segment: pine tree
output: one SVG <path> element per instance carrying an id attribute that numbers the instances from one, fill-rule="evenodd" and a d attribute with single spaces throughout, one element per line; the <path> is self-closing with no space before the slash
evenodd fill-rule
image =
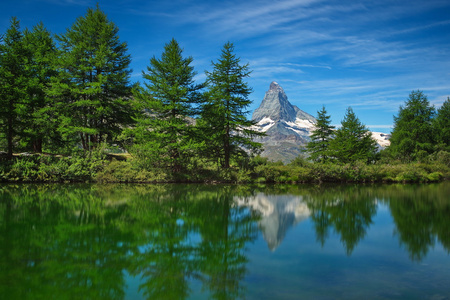
<path id="1" fill-rule="evenodd" d="M 419 154 L 425 152 L 430 154 L 433 150 L 433 146 L 434 140 L 433 136 L 432 123 L 435 113 L 435 109 L 430 104 L 426 96 L 420 90 L 411 92 L 404 106 L 400 106 L 398 116 L 394 117 L 394 126 L 390 140 L 391 144 L 389 150 L 395 157 L 407 160 L 415 160 Z"/>
<path id="2" fill-rule="evenodd" d="M 3 42 L 0 46 L 0 122 L 2 138 L 6 139 L 7 154 L 9 158 L 12 158 L 14 147 L 22 133 L 24 126 L 23 122 L 25 118 L 24 109 L 27 101 L 29 82 L 29 73 L 27 69 L 27 65 L 29 58 L 29 54 L 24 44 L 23 38 L 23 34 L 20 30 L 19 20 L 14 17 L 11 20 L 11 24 L 4 35 Z"/>
<path id="3" fill-rule="evenodd" d="M 434 135 L 438 144 L 448 151 L 450 151 L 450 97 L 447 97 L 446 101 L 443 104 L 437 111 L 437 114 L 433 124 L 435 134 Z"/>
<path id="4" fill-rule="evenodd" d="M 155 57 L 150 59 L 150 64 L 147 68 L 147 73 L 143 72 L 143 78 L 147 80 L 145 87 L 136 89 L 134 95 L 140 110 L 146 112 L 137 119 L 137 127 L 129 131 L 135 137 L 135 145 L 131 150 L 135 155 L 139 155 L 152 164 L 157 164 L 161 167 L 168 167 L 175 173 L 180 172 L 198 145 L 194 134 L 193 117 L 197 114 L 196 106 L 201 100 L 200 90 L 204 86 L 193 83 L 196 73 L 192 65 L 193 57 L 183 57 L 182 50 L 176 40 L 172 39 L 165 47 L 160 60 Z"/>
<path id="5" fill-rule="evenodd" d="M 131 59 L 127 52 L 127 44 L 119 40 L 118 27 L 108 19 L 98 6 L 94 9 L 89 8 L 85 16 L 78 18 L 74 24 L 61 36 L 57 36 L 60 46 L 60 56 L 58 60 L 58 75 L 52 78 L 52 84 L 49 94 L 57 99 L 56 108 L 59 113 L 59 131 L 67 138 L 74 138 L 78 137 L 77 142 L 81 143 L 83 149 L 88 150 L 105 141 L 113 141 L 121 131 L 123 127 L 131 123 L 131 87 L 129 81 L 131 71 L 129 67 Z"/>
<path id="6" fill-rule="evenodd" d="M 330 125 L 331 121 L 331 117 L 327 113 L 324 105 L 321 110 L 317 112 L 318 114 L 316 121 L 315 128 L 312 132 L 311 136 L 311 141 L 307 145 L 307 149 L 310 155 L 310 159 L 314 161 L 321 162 L 325 162 L 329 159 L 330 151 L 329 147 L 332 139 L 333 139 L 334 129 L 335 127 Z"/>
<path id="7" fill-rule="evenodd" d="M 333 139 L 331 144 L 332 156 L 340 162 L 343 163 L 350 163 L 359 160 L 363 160 L 367 162 L 374 160 L 377 152 L 376 142 L 372 137 L 369 130 L 360 121 L 356 116 L 351 107 L 349 107 L 341 123 L 341 127 L 336 130 L 335 138 Z"/>
<path id="8" fill-rule="evenodd" d="M 223 168 L 229 168 L 231 158 L 246 155 L 245 149 L 251 152 L 257 151 L 261 148 L 261 144 L 253 141 L 253 137 L 263 135 L 250 127 L 256 123 L 247 119 L 247 107 L 252 103 L 248 98 L 252 90 L 244 80 L 249 77 L 250 72 L 248 64 L 240 65 L 240 60 L 234 53 L 234 47 L 232 43 L 228 42 L 224 46 L 222 50 L 222 54 L 218 61 L 212 64 L 213 68 L 213 72 L 206 72 L 208 89 L 207 96 L 207 101 L 202 108 L 202 123 L 204 127 L 205 138 L 207 137 L 207 152 L 209 156 L 217 159 Z"/>
<path id="9" fill-rule="evenodd" d="M 27 138 L 27 148 L 36 152 L 42 152 L 44 140 L 47 147 L 55 145 L 58 139 L 56 135 L 57 126 L 52 115 L 51 99 L 47 96 L 46 91 L 50 86 L 50 77 L 57 75 L 52 62 L 56 59 L 56 46 L 51 34 L 41 23 L 34 27 L 31 31 L 27 30 L 24 31 L 24 38 L 25 46 L 30 54 L 30 59 L 27 66 L 30 74 L 30 79 L 28 93 L 28 102 L 25 108 L 27 118 L 25 119 L 26 125 L 23 132 Z"/>

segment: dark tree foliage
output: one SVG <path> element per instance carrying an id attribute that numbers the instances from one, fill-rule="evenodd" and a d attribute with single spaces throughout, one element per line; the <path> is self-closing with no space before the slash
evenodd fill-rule
<path id="1" fill-rule="evenodd" d="M 57 62 L 58 75 L 52 78 L 52 85 L 49 94 L 55 98 L 55 109 L 59 114 L 60 125 L 58 129 L 67 139 L 71 139 L 82 145 L 83 149 L 90 150 L 100 143 L 114 140 L 124 127 L 131 123 L 130 103 L 131 99 L 131 87 L 129 81 L 131 70 L 129 69 L 130 57 L 127 53 L 127 43 L 119 41 L 118 28 L 113 22 L 108 20 L 106 15 L 97 6 L 95 9 L 89 8 L 85 16 L 78 18 L 74 24 L 64 34 L 57 37 L 60 45 L 60 56 Z"/>
<path id="2" fill-rule="evenodd" d="M 53 115 L 51 107 L 51 98 L 47 96 L 46 91 L 50 86 L 50 77 L 57 75 L 52 63 L 56 57 L 56 46 L 50 32 L 46 29 L 41 22 L 30 31 L 25 29 L 24 36 L 25 46 L 29 52 L 30 56 L 27 66 L 30 75 L 30 79 L 28 87 L 28 102 L 24 110 L 27 117 L 24 121 L 26 125 L 23 132 L 26 137 L 25 144 L 26 149 L 35 152 L 42 152 L 44 143 L 47 148 L 57 144 L 59 139 L 56 133 L 57 124 Z"/>
<path id="3" fill-rule="evenodd" d="M 435 135 L 436 140 L 440 147 L 444 148 L 448 151 L 450 151 L 450 99 L 448 96 L 447 99 L 443 104 L 437 111 L 437 114 L 433 124 Z"/>
<path id="4" fill-rule="evenodd" d="M 390 140 L 391 144 L 389 150 L 392 155 L 397 158 L 408 161 L 417 159 L 422 153 L 431 153 L 433 150 L 433 144 L 435 139 L 433 138 L 432 121 L 435 114 L 435 110 L 434 106 L 431 106 L 426 96 L 420 90 L 411 92 L 404 106 L 400 106 L 398 116 L 394 116 L 394 126 Z"/>
<path id="5" fill-rule="evenodd" d="M 147 73 L 142 73 L 145 80 L 145 88 L 137 88 L 134 94 L 140 110 L 146 113 L 137 118 L 137 127 L 129 131 L 134 138 L 136 144 L 131 150 L 134 154 L 146 157 L 152 164 L 156 163 L 163 167 L 169 167 L 175 172 L 179 172 L 188 158 L 193 155 L 197 146 L 194 134 L 193 118 L 197 113 L 195 105 L 203 99 L 199 91 L 203 86 L 194 83 L 195 72 L 192 65 L 193 57 L 182 57 L 182 50 L 176 40 L 172 39 L 165 47 L 161 59 L 151 58 Z"/>
<path id="6" fill-rule="evenodd" d="M 0 133 L 0 137 L 6 140 L 6 147 L 8 158 L 12 157 L 14 148 L 17 143 L 18 138 L 22 135 L 22 131 L 24 127 L 24 121 L 26 117 L 24 111 L 27 103 L 30 73 L 27 69 L 27 63 L 29 58 L 29 54 L 25 46 L 23 34 L 20 30 L 19 20 L 13 16 L 10 27 L 7 30 L 0 45 L 0 124 L 1 128 Z"/>
<path id="7" fill-rule="evenodd" d="M 335 159 L 342 163 L 350 163 L 358 160 L 362 160 L 368 162 L 375 160 L 377 149 L 376 142 L 372 137 L 370 131 L 360 121 L 356 116 L 351 107 L 349 107 L 341 123 L 342 126 L 337 130 L 334 138 L 331 144 L 332 154 Z"/>
<path id="8" fill-rule="evenodd" d="M 329 159 L 330 153 L 330 144 L 333 137 L 335 127 L 331 125 L 331 117 L 327 113 L 324 105 L 321 110 L 317 112 L 318 114 L 316 121 L 315 128 L 312 132 L 311 136 L 311 141 L 307 145 L 307 150 L 309 153 L 311 160 L 319 162 L 325 162 Z"/>
<path id="9" fill-rule="evenodd" d="M 213 72 L 206 72 L 208 89 L 207 96 L 207 102 L 203 105 L 202 112 L 202 123 L 204 136 L 207 141 L 207 145 L 205 153 L 209 156 L 217 160 L 223 168 L 229 168 L 231 158 L 247 155 L 245 149 L 251 152 L 256 152 L 261 148 L 261 144 L 253 141 L 253 137 L 259 136 L 262 134 L 250 128 L 256 123 L 247 119 L 247 109 L 252 101 L 248 98 L 252 90 L 244 80 L 249 77 L 250 72 L 248 64 L 240 65 L 240 59 L 234 53 L 234 47 L 232 43 L 228 42 L 223 47 L 221 56 L 218 61 L 212 63 L 213 68 Z"/>

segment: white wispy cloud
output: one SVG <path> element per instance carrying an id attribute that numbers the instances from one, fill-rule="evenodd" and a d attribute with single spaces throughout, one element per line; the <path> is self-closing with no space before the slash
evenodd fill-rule
<path id="1" fill-rule="evenodd" d="M 264 36 L 254 41 L 256 48 L 266 54 L 275 51 L 274 55 L 283 56 L 286 60 L 293 57 L 316 57 L 322 55 L 330 56 L 334 60 L 347 66 L 408 64 L 412 58 L 416 58 L 418 54 L 429 53 L 430 49 L 398 41 L 385 39 L 393 34 L 403 34 L 412 31 L 448 24 L 448 20 L 399 30 L 389 30 L 389 26 L 378 29 L 379 21 L 388 22 L 405 15 L 414 14 L 431 6 L 439 7 L 443 1 L 424 4 L 419 1 L 414 1 L 407 6 L 387 1 L 363 1 L 355 3 L 353 1 L 335 2 L 320 0 L 285 0 L 283 1 L 227 1 L 223 2 L 191 1 L 174 2 L 169 16 L 166 9 L 163 14 L 152 5 L 145 9 L 137 10 L 141 13 L 148 13 L 153 16 L 157 15 L 171 18 L 172 22 L 180 24 L 195 24 L 199 26 L 200 33 L 209 39 L 240 40 Z M 170 4 L 164 4 L 165 8 Z"/>
<path id="2" fill-rule="evenodd" d="M 295 0 L 285 0 L 283 1 L 241 1 L 223 2 L 221 6 L 216 3 L 213 5 L 194 5 L 188 8 L 183 14 L 186 18 L 180 20 L 180 22 L 186 22 L 207 23 L 213 25 L 214 30 L 235 30 L 234 34 L 239 34 L 245 31 L 246 35 L 254 34 L 272 28 L 276 26 L 302 17 L 302 15 L 296 14 L 299 8 L 304 8 L 316 3 L 319 3 L 323 0 L 305 0 L 301 1 Z"/>
<path id="3" fill-rule="evenodd" d="M 449 78 L 450 61 L 447 57 L 450 50 L 450 40 L 434 31 L 450 25 L 450 20 L 421 19 L 425 13 L 448 6 L 448 2 L 439 0 L 422 1 L 418 0 L 393 2 L 387 0 L 367 1 L 289 0 L 232 1 L 217 2 L 185 0 L 164 3 L 138 10 L 141 14 L 148 13 L 152 16 L 169 19 L 172 27 L 194 26 L 193 33 L 212 44 L 220 44 L 228 40 L 234 41 L 243 62 L 249 61 L 253 71 L 251 82 L 263 89 L 273 80 L 286 83 L 290 98 L 294 102 L 301 98 L 302 103 L 322 103 L 342 107 L 352 106 L 362 110 L 382 109 L 390 113 L 396 112 L 412 90 L 420 89 L 427 93 L 431 102 L 438 104 L 445 100 L 450 89 Z M 432 31 L 429 36 L 413 36 L 424 31 Z M 205 53 L 210 49 L 199 49 Z M 264 93 L 260 90 L 258 96 Z"/>
<path id="4" fill-rule="evenodd" d="M 282 63 L 282 65 L 292 66 L 308 68 L 322 68 L 326 69 L 331 70 L 331 67 L 326 65 L 320 65 L 304 64 L 287 63 Z"/>

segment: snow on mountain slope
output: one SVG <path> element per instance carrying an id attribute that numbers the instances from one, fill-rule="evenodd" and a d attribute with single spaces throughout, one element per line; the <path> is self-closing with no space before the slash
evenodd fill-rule
<path id="1" fill-rule="evenodd" d="M 374 138 L 375 140 L 381 148 L 384 148 L 390 145 L 390 139 L 389 141 L 390 135 L 390 134 L 383 133 L 379 132 L 371 132 L 373 140 Z"/>

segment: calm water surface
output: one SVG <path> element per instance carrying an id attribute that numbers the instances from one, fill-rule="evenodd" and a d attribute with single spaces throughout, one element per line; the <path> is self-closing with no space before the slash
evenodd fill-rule
<path id="1" fill-rule="evenodd" d="M 428 185 L 381 185 L 263 186 L 149 185 L 0 185 L 0 299 L 315 299 L 450 299 L 450 182 Z"/>

